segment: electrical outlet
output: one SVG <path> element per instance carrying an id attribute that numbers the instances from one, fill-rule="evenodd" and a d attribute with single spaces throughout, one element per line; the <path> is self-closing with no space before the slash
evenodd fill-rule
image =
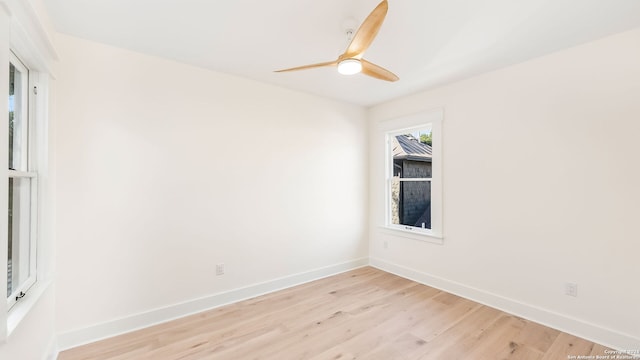
<path id="1" fill-rule="evenodd" d="M 577 297 L 577 286 L 579 286 L 575 283 L 565 283 L 565 294 L 569 296 Z"/>
<path id="2" fill-rule="evenodd" d="M 388 249 L 388 241 L 384 241 L 383 243 L 383 247 L 384 249 Z"/>
<path id="3" fill-rule="evenodd" d="M 219 275 L 224 275 L 225 271 L 225 264 L 223 263 L 221 263 L 216 265 L 216 275 L 221 276 Z"/>

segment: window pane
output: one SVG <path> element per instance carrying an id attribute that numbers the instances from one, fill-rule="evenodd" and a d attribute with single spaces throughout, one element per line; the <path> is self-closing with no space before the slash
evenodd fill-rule
<path id="1" fill-rule="evenodd" d="M 391 183 L 391 224 L 402 225 L 429 229 L 431 228 L 431 182 L 427 181 L 401 181 L 399 177 L 393 176 Z"/>
<path id="2" fill-rule="evenodd" d="M 27 74 L 23 74 L 17 67 L 10 63 L 9 80 L 9 127 L 8 131 L 9 135 L 9 169 L 27 171 L 27 136 L 28 134 L 26 116 L 27 117 L 26 95 L 27 85 Z"/>
<path id="3" fill-rule="evenodd" d="M 31 276 L 30 251 L 30 224 L 31 190 L 31 178 L 9 178 L 8 231 L 8 275 L 7 298 Z"/>
<path id="4" fill-rule="evenodd" d="M 403 178 L 431 178 L 432 174 L 432 150 L 430 145 L 431 141 L 431 133 L 429 129 L 422 132 L 417 132 L 414 134 L 405 134 L 392 137 L 393 167 L 393 175 Z"/>

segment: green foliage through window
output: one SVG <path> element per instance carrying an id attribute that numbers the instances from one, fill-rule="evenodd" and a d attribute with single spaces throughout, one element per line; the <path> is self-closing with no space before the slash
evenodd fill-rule
<path id="1" fill-rule="evenodd" d="M 430 146 L 432 145 L 432 133 L 430 132 L 427 134 L 421 134 L 420 137 L 420 142 L 426 144 Z"/>

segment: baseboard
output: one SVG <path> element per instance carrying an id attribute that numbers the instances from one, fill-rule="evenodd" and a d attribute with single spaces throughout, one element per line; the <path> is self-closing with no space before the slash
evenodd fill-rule
<path id="1" fill-rule="evenodd" d="M 215 294 L 205 297 L 129 316 L 119 319 L 64 333 L 58 335 L 57 344 L 60 351 L 155 325 L 204 311 L 280 290 L 330 276 L 368 265 L 368 257 L 354 260 L 275 279 L 241 288 Z"/>
<path id="2" fill-rule="evenodd" d="M 52 338 L 48 346 L 47 347 L 46 352 L 44 358 L 44 360 L 55 360 L 57 359 L 59 354 L 55 338 Z"/>
<path id="3" fill-rule="evenodd" d="M 474 301 L 564 332 L 583 338 L 620 351 L 636 351 L 640 350 L 640 339 L 627 334 L 625 334 L 545 309 L 511 299 L 479 289 L 412 269 L 375 258 L 370 258 L 370 266 L 424 284 Z"/>
<path id="4" fill-rule="evenodd" d="M 64 333 L 58 335 L 57 348 L 54 341 L 48 352 L 47 360 L 57 358 L 58 350 L 60 351 L 158 324 L 218 307 L 316 280 L 368 265 L 379 269 L 477 302 L 506 312 L 621 351 L 640 349 L 640 339 L 606 328 L 495 294 L 379 259 L 373 258 L 362 258 L 276 279 L 212 295 L 202 298 L 146 312 Z"/>

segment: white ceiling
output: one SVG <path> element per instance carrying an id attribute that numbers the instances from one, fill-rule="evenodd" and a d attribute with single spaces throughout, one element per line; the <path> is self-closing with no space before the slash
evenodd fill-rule
<path id="1" fill-rule="evenodd" d="M 448 82 L 512 64 L 629 29 L 640 26 L 640 0 L 389 0 L 389 12 L 378 36 L 364 57 L 396 73 L 401 79 L 394 83 L 377 80 L 360 74 L 348 77 L 337 74 L 333 67 L 286 73 L 273 73 L 278 69 L 333 60 L 346 48 L 347 42 L 344 30 L 350 19 L 358 25 L 380 0 L 107 0 L 44 0 L 56 28 L 60 32 L 145 53 L 311 93 L 356 104 L 368 106 Z"/>

